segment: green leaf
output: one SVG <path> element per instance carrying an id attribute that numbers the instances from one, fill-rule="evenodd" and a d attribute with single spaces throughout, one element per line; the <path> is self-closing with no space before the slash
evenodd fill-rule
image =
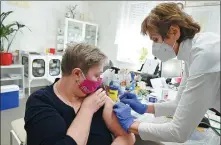
<path id="1" fill-rule="evenodd" d="M 15 25 L 9 24 L 11 25 L 3 26 L 0 30 L 0 37 L 2 37 L 10 35 L 16 31 L 18 30 L 14 28 L 11 28 Z"/>
<path id="2" fill-rule="evenodd" d="M 20 24 L 20 23 L 16 21 L 15 23 L 16 23 L 18 30 L 24 27 L 26 26 L 24 24 Z"/>
<path id="3" fill-rule="evenodd" d="M 14 12 L 12 11 L 7 11 L 9 12 L 5 12 L 1 13 L 1 25 L 5 19 L 6 18 L 8 18 L 6 17 L 12 13 Z"/>
<path id="4" fill-rule="evenodd" d="M 13 24 L 9 24 L 3 27 L 10 28 L 17 25 L 16 23 L 11 23 Z"/>
<path id="5" fill-rule="evenodd" d="M 24 33 L 20 30 L 25 27 L 29 29 L 31 31 L 28 27 L 23 24 L 20 23 L 16 21 L 10 24 L 4 25 L 3 22 L 12 12 L 13 14 L 13 11 L 7 11 L 9 12 L 5 12 L 1 13 L 1 17 L 0 30 L 0 34 L 1 42 L 4 38 L 5 39 L 8 41 L 7 51 L 8 51 L 14 39 L 17 34 L 18 30 L 19 31 L 22 33 Z M 0 49 L 2 49 L 2 45 L 1 43 L 1 47 Z"/>
<path id="6" fill-rule="evenodd" d="M 28 31 L 31 31 L 27 26 L 18 22 L 16 22 L 17 27 L 18 29 L 16 30 L 20 30 L 20 29 L 25 27 L 26 28 L 30 30 Z"/>

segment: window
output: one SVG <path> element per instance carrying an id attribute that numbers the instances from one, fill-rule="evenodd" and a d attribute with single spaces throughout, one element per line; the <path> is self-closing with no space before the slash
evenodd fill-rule
<path id="1" fill-rule="evenodd" d="M 146 48 L 148 52 L 146 53 L 148 53 L 146 57 L 149 58 L 153 58 L 152 51 L 152 42 L 149 38 L 148 36 L 143 36 L 140 34 L 141 28 L 141 24 L 144 19 L 148 14 L 157 4 L 162 3 L 162 1 L 142 1 L 134 2 L 126 1 L 128 2 L 123 2 L 122 6 L 121 13 L 118 25 L 117 33 L 116 37 L 115 42 L 118 46 L 117 60 L 123 62 L 127 62 L 133 64 L 139 64 L 140 60 L 139 59 L 142 54 L 143 47 L 144 48 Z M 181 1 L 176 1 L 179 2 Z"/>
<path id="2" fill-rule="evenodd" d="M 147 48 L 148 52 L 148 54 L 150 54 L 149 50 L 151 49 L 152 42 L 150 41 L 148 37 L 142 36 L 140 33 L 141 27 L 141 23 L 148 13 L 150 9 L 149 9 L 148 5 L 149 5 L 153 2 L 124 2 L 122 9 L 121 16 L 119 24 L 116 38 L 115 42 L 118 46 L 117 60 L 120 61 L 135 64 L 139 63 L 139 56 L 140 58 L 142 52 L 142 48 Z"/>

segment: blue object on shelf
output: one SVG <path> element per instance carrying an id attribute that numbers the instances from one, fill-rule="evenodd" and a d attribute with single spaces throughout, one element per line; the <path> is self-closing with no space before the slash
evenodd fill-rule
<path id="1" fill-rule="evenodd" d="M 131 88 L 127 87 L 126 86 L 125 91 L 130 91 L 130 89 Z"/>
<path id="2" fill-rule="evenodd" d="M 130 86 L 130 90 L 135 90 L 136 85 L 136 81 L 134 80 L 133 80 Z"/>
<path id="3" fill-rule="evenodd" d="M 120 89 L 116 86 L 111 85 L 110 88 L 112 90 L 117 90 Z"/>
<path id="4" fill-rule="evenodd" d="M 111 81 L 109 85 L 110 86 L 112 86 L 113 85 L 113 81 Z"/>
<path id="5" fill-rule="evenodd" d="M 119 96 L 124 94 L 124 92 L 120 87 L 118 90 L 118 94 Z"/>
<path id="6" fill-rule="evenodd" d="M 110 90 L 118 90 L 118 95 L 122 95 L 124 93 L 119 86 L 117 86 L 111 85 L 110 88 Z"/>
<path id="7" fill-rule="evenodd" d="M 1 86 L 0 105 L 0 110 L 6 110 L 12 108 L 14 108 L 19 106 L 19 87 L 16 85 L 8 85 L 4 86 Z"/>
<path id="8" fill-rule="evenodd" d="M 135 73 L 133 72 L 131 72 L 131 77 L 132 81 L 133 81 L 135 77 Z"/>
<path id="9" fill-rule="evenodd" d="M 148 97 L 148 101 L 152 103 L 156 103 L 158 101 L 156 97 L 155 96 L 149 95 Z"/>

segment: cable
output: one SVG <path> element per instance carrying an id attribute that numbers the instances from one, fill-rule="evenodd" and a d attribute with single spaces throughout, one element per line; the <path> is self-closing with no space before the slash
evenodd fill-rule
<path id="1" fill-rule="evenodd" d="M 206 111 L 206 115 L 209 117 L 207 117 L 208 119 L 217 123 L 221 124 L 221 122 L 218 121 L 213 119 L 210 119 L 209 115 Z"/>
<path id="2" fill-rule="evenodd" d="M 221 114 L 221 113 L 215 109 L 213 108 L 208 109 L 216 114 L 215 115 L 219 116 L 220 118 Z"/>
<path id="3" fill-rule="evenodd" d="M 204 122 L 201 122 L 202 124 L 204 124 L 210 127 L 217 135 L 220 136 L 220 133 L 217 130 L 220 130 L 220 128 L 216 128 L 216 127 L 214 127 Z M 218 129 L 216 130 L 216 129 Z"/>
<path id="4" fill-rule="evenodd" d="M 206 118 L 210 119 L 209 115 L 206 111 L 206 115 L 209 117 Z"/>
<path id="5" fill-rule="evenodd" d="M 220 128 L 214 127 L 204 122 L 201 122 L 201 123 L 206 125 L 210 127 L 211 128 L 218 129 L 216 130 L 221 130 Z"/>
<path id="6" fill-rule="evenodd" d="M 215 122 L 221 124 L 221 122 L 218 121 L 213 119 L 208 119 Z"/>

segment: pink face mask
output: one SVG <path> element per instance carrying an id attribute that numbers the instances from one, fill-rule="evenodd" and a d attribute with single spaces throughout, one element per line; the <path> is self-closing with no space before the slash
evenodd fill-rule
<path id="1" fill-rule="evenodd" d="M 85 94 L 87 95 L 96 91 L 96 89 L 100 86 L 102 82 L 102 78 L 99 78 L 98 81 L 89 80 L 84 77 L 84 81 L 79 85 L 80 90 Z M 83 76 L 84 76 L 84 75 L 82 72 Z"/>

